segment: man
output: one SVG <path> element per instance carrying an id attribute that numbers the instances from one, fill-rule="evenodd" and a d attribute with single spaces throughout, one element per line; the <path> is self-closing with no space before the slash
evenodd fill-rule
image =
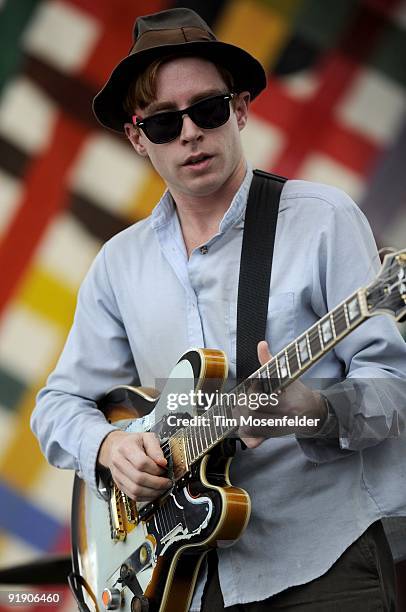
<path id="1" fill-rule="evenodd" d="M 94 404 L 108 388 L 121 383 L 154 386 L 154 380 L 166 378 L 181 354 L 193 345 L 222 348 L 230 358 L 230 377 L 235 376 L 236 310 L 239 264 L 246 202 L 252 174 L 241 149 L 240 132 L 247 122 L 249 102 L 265 87 L 265 74 L 256 60 L 243 50 L 217 41 L 205 23 L 189 9 L 174 9 L 137 19 L 132 52 L 117 67 L 93 104 L 96 117 L 107 127 L 125 133 L 137 153 L 148 158 L 169 187 L 151 216 L 114 237 L 100 252 L 80 290 L 75 321 L 59 363 L 39 396 L 31 424 L 49 461 L 60 467 L 75 469 L 96 490 L 96 464 L 109 468 L 118 487 L 136 500 L 152 500 L 172 485 L 165 472 L 166 462 L 154 433 L 119 431 L 107 423 Z M 348 381 L 324 390 L 323 395 L 301 382 L 292 382 L 276 407 L 266 406 L 267 415 L 301 415 L 318 419 L 318 424 L 302 438 L 283 434 L 302 433 L 291 429 L 270 433 L 269 439 L 253 438 L 250 429 L 241 432 L 249 448 L 238 452 L 231 466 L 231 482 L 248 490 L 253 504 L 251 520 L 241 539 L 231 548 L 218 550 L 218 571 L 210 571 L 203 598 L 204 570 L 197 587 L 191 609 L 262 612 L 275 609 L 317 611 L 394 610 L 393 563 L 379 518 L 405 513 L 405 497 L 399 488 L 405 444 L 399 436 L 404 424 L 404 405 L 396 382 L 405 378 L 405 345 L 388 317 L 380 317 L 361 326 L 312 368 L 312 378 Z M 379 258 L 365 217 L 345 194 L 331 187 L 289 180 L 282 191 L 275 244 L 266 335 L 273 353 L 281 349 L 360 286 L 368 282 Z M 261 341 L 257 351 L 262 364 L 270 358 L 269 345 Z M 392 383 L 381 391 L 366 384 L 373 377 Z"/>

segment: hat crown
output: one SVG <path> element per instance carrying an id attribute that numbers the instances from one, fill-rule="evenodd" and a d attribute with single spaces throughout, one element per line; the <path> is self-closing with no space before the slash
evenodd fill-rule
<path id="1" fill-rule="evenodd" d="M 136 43 L 145 33 L 153 31 L 157 33 L 161 30 L 180 30 L 184 28 L 198 28 L 210 34 L 211 39 L 216 40 L 215 35 L 206 22 L 193 10 L 186 8 L 175 8 L 148 15 L 138 17 L 134 25 L 133 40 Z"/>

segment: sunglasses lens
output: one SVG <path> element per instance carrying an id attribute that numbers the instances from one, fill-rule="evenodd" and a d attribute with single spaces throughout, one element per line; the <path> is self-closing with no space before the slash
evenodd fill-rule
<path id="1" fill-rule="evenodd" d="M 153 142 L 157 144 L 165 143 L 175 139 L 179 134 L 181 130 L 181 118 L 177 113 L 171 112 L 166 113 L 160 113 L 144 120 L 144 131 L 148 138 Z"/>
<path id="2" fill-rule="evenodd" d="M 149 140 L 156 144 L 161 144 L 170 142 L 178 137 L 182 131 L 183 119 L 183 113 L 186 112 L 197 126 L 203 129 L 212 129 L 220 126 L 228 121 L 230 114 L 230 97 L 222 94 L 196 103 L 184 111 L 175 111 L 159 113 L 143 120 L 142 124 L 142 128 Z"/>
<path id="3" fill-rule="evenodd" d="M 218 96 L 196 103 L 190 111 L 190 117 L 198 126 L 204 129 L 211 129 L 216 128 L 224 124 L 228 119 L 230 115 L 230 107 L 229 100 L 223 96 Z"/>

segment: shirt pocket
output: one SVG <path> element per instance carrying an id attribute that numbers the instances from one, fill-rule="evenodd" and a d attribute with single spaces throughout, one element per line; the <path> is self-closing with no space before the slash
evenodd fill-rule
<path id="1" fill-rule="evenodd" d="M 270 295 L 268 303 L 268 309 L 265 338 L 269 345 L 272 354 L 275 354 L 295 339 L 295 296 L 294 292 L 287 292 Z M 236 337 L 237 305 L 235 302 L 229 302 L 228 315 L 226 323 L 229 337 L 229 359 L 234 365 L 236 362 Z"/>

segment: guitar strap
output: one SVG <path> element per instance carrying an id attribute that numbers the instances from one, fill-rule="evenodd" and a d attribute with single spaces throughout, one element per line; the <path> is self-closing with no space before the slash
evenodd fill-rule
<path id="1" fill-rule="evenodd" d="M 257 355 L 257 343 L 265 338 L 273 254 L 280 197 L 286 178 L 259 170 L 253 170 L 253 177 L 248 197 L 244 227 L 239 279 L 237 310 L 237 382 L 245 379 L 260 367 Z"/>
<path id="2" fill-rule="evenodd" d="M 283 177 L 255 169 L 248 197 L 245 217 L 239 279 L 237 309 L 237 382 L 243 380 L 260 367 L 257 355 L 257 343 L 265 338 L 273 254 L 281 191 L 287 179 Z M 210 607 L 221 609 L 223 603 L 219 583 L 217 550 L 213 549 L 207 555 L 207 579 L 204 589 L 202 599 L 204 610 L 206 601 L 210 601 Z"/>

